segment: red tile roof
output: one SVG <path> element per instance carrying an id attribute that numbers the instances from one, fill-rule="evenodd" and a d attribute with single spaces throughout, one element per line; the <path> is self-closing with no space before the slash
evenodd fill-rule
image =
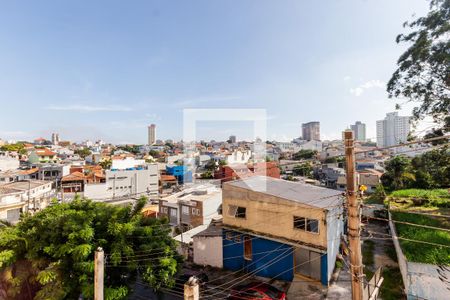
<path id="1" fill-rule="evenodd" d="M 43 148 L 39 149 L 36 149 L 35 152 L 38 156 L 52 156 L 56 155 L 56 153 L 47 148 Z"/>

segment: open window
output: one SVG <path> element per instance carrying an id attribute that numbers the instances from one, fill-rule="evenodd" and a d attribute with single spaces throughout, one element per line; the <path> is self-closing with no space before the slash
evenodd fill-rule
<path id="1" fill-rule="evenodd" d="M 233 205 L 229 205 L 228 211 L 228 215 L 237 218 L 246 218 L 246 208 L 244 207 L 237 206 Z"/>
<path id="2" fill-rule="evenodd" d="M 244 259 L 248 260 L 252 260 L 252 241 L 250 237 L 249 236 L 245 236 L 244 239 Z"/>
<path id="3" fill-rule="evenodd" d="M 298 229 L 305 230 L 306 219 L 302 217 L 300 217 L 294 216 L 294 221 L 293 219 L 294 224 L 293 224 L 295 229 Z"/>

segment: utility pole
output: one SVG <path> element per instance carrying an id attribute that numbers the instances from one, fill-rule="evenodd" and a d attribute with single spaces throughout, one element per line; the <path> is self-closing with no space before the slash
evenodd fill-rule
<path id="1" fill-rule="evenodd" d="M 95 252 L 94 261 L 94 300 L 103 300 L 104 298 L 104 252 L 102 248 L 100 247 L 99 246 Z"/>
<path id="2" fill-rule="evenodd" d="M 352 300 L 362 300 L 363 286 L 363 277 L 361 248 L 360 237 L 360 205 L 357 199 L 356 174 L 355 169 L 355 157 L 353 133 L 352 131 L 345 131 L 345 147 L 346 169 L 347 196 L 348 214 L 348 234 L 350 250 L 350 260 L 352 280 L 351 282 L 352 290 Z"/>
<path id="3" fill-rule="evenodd" d="M 199 286 L 198 279 L 195 277 L 193 276 L 189 278 L 189 279 L 184 285 L 184 300 L 199 300 Z"/>

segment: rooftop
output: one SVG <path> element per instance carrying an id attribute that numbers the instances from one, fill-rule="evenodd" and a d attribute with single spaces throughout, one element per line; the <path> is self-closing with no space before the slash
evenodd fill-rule
<path id="1" fill-rule="evenodd" d="M 271 177 L 259 176 L 253 176 L 243 179 L 224 183 L 224 187 L 228 186 L 232 186 L 261 193 L 270 195 L 288 200 L 293 201 L 310 206 L 321 208 L 325 208 L 339 204 L 342 200 L 341 199 L 342 192 L 335 190 L 303 183 L 288 181 Z"/>
<path id="2" fill-rule="evenodd" d="M 52 182 L 48 181 L 40 180 L 31 180 L 29 181 L 21 181 L 9 183 L 2 186 L 3 187 L 11 188 L 13 189 L 22 190 L 22 191 L 35 188 Z"/>

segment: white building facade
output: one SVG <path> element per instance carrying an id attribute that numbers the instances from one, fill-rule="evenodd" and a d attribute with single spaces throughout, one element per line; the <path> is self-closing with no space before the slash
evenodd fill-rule
<path id="1" fill-rule="evenodd" d="M 387 114 L 384 120 L 377 121 L 377 147 L 387 147 L 400 144 L 406 142 L 410 131 L 410 116 L 399 116 L 397 112 L 392 112 Z"/>

